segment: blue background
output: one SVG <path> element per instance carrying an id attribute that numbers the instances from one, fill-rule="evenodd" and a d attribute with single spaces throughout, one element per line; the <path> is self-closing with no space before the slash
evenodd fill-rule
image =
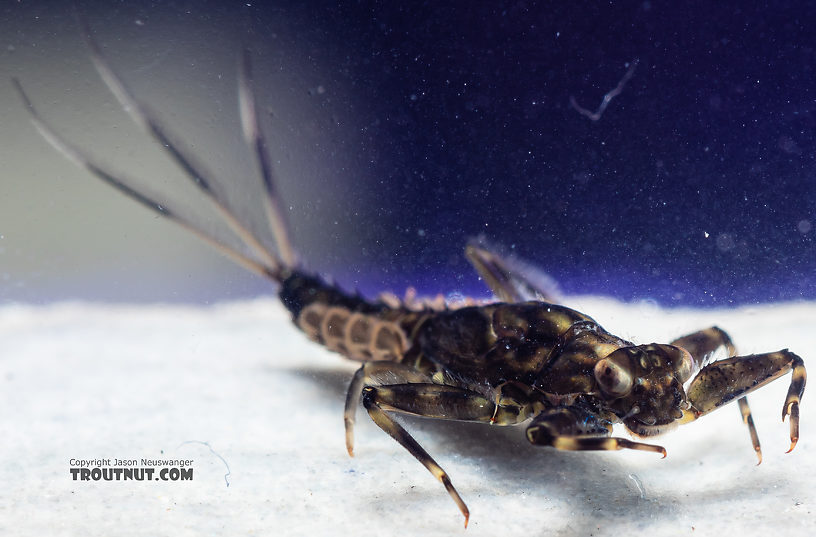
<path id="1" fill-rule="evenodd" d="M 271 147 L 282 164 L 281 180 L 297 240 L 309 268 L 368 294 L 415 286 L 423 293 L 487 294 L 461 253 L 466 240 L 479 235 L 551 273 L 566 294 L 603 294 L 626 300 L 654 299 L 661 304 L 715 306 L 816 298 L 816 170 L 814 158 L 816 40 L 811 36 L 816 4 L 804 2 L 745 3 L 741 2 L 427 2 L 245 2 L 141 3 L 79 2 L 108 57 L 139 96 L 153 103 L 176 124 L 173 102 L 216 102 L 218 115 L 203 126 L 235 120 L 233 61 L 243 45 L 254 51 Z M 190 270 L 163 277 L 176 287 L 158 289 L 147 268 L 164 263 L 143 258 L 144 266 L 115 269 L 97 261 L 81 281 L 71 268 L 71 252 L 52 243 L 43 254 L 43 266 L 65 268 L 54 284 L 34 272 L 14 273 L 1 298 L 34 300 L 85 297 L 119 300 L 203 301 L 271 293 L 268 283 L 250 276 L 198 276 Z M 7 33 L 9 60 L 43 54 L 49 61 L 38 83 L 31 60 L 14 69 L 43 110 L 73 142 L 88 129 L 110 138 L 120 134 L 103 120 L 66 130 L 73 122 L 55 116 L 73 106 L 44 96 L 49 87 L 67 97 L 102 86 L 94 73 L 61 86 L 54 81 L 90 64 L 77 30 L 69 9 L 60 2 L 5 5 L 7 19 L 20 18 Z M 57 226 L 63 235 L 87 217 L 90 227 L 117 229 L 110 216 L 91 225 L 92 212 L 56 194 L 44 207 L 76 207 L 77 214 Z M 637 60 L 632 76 L 598 121 L 590 121 L 570 105 L 570 97 L 593 111 Z M 13 176 L 32 183 L 43 158 L 69 169 L 41 140 L 25 143 L 40 156 L 25 158 L 30 171 Z M 8 134 L 33 134 L 17 98 L 8 87 L 2 104 L 22 125 Z M 310 123 L 286 117 L 285 90 L 319 118 Z M 26 258 L 24 241 L 12 248 L 15 233 L 5 226 L 6 263 Z M 129 140 L 103 160 L 137 175 L 151 175 L 125 165 Z M 123 232 L 113 240 L 101 238 L 94 248 L 122 247 L 132 239 Z M 229 99 L 208 101 L 208 91 L 228 79 Z M 251 157 L 224 144 L 211 162 L 233 154 L 240 161 Z M 317 75 L 287 77 L 298 62 L 307 62 Z M 229 71 L 206 63 L 217 52 L 228 56 Z M 172 60 L 185 85 L 184 93 L 170 83 Z M 84 100 L 104 111 L 117 109 L 107 94 L 103 101 Z M 328 171 L 310 174 L 311 159 L 328 162 Z M 160 85 L 152 93 L 140 87 L 146 80 Z M 232 126 L 232 143 L 240 147 L 239 130 Z"/>
<path id="2" fill-rule="evenodd" d="M 365 216 L 398 230 L 381 249 L 368 255 L 367 268 L 391 266 L 390 287 L 413 281 L 429 293 L 459 286 L 476 292 L 458 248 L 466 237 L 481 234 L 532 261 L 554 276 L 567 293 L 598 293 L 626 299 L 652 298 L 666 304 L 720 305 L 816 297 L 813 225 L 816 221 L 816 175 L 814 167 L 814 39 L 808 36 L 816 16 L 813 3 L 779 2 L 756 6 L 741 2 L 542 3 L 516 2 L 499 6 L 484 2 L 445 8 L 432 3 L 416 7 L 388 5 L 327 7 L 316 21 L 328 45 L 338 40 L 352 46 L 352 57 L 337 57 L 338 64 L 348 63 L 359 85 L 374 89 L 378 99 L 371 102 L 382 122 L 366 130 L 367 146 L 378 147 L 377 160 L 368 164 L 388 187 L 387 203 Z M 605 93 L 615 87 L 635 58 L 640 62 L 628 83 L 596 123 L 571 108 L 569 98 L 594 111 Z"/>

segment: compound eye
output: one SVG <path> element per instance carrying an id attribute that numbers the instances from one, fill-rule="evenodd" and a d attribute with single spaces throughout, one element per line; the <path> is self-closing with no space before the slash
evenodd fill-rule
<path id="1" fill-rule="evenodd" d="M 606 394 L 618 397 L 623 397 L 631 392 L 633 385 L 633 380 L 629 371 L 622 365 L 617 362 L 614 358 L 605 358 L 596 363 L 594 370 L 595 377 L 601 388 Z"/>
<path id="2" fill-rule="evenodd" d="M 693 358 L 687 350 L 678 347 L 679 355 L 673 362 L 675 369 L 675 375 L 678 379 L 680 383 L 685 383 L 693 374 L 695 367 L 695 363 Z"/>

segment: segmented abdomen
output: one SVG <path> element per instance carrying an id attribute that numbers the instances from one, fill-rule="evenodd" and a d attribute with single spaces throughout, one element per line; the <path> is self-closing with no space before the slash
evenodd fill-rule
<path id="1" fill-rule="evenodd" d="M 415 327 L 427 316 L 422 313 L 400 308 L 394 308 L 380 302 L 370 302 L 357 295 L 349 295 L 317 278 L 297 271 L 282 280 L 279 297 L 292 314 L 294 323 L 311 339 L 351 359 L 361 361 L 379 360 L 400 361 L 409 347 Z"/>

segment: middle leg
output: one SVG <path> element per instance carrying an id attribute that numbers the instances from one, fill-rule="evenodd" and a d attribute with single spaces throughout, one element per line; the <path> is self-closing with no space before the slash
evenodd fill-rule
<path id="1" fill-rule="evenodd" d="M 633 441 L 625 438 L 611 437 L 613 421 L 580 405 L 576 405 L 555 407 L 544 411 L 535 418 L 526 431 L 528 440 L 535 445 L 547 445 L 560 450 L 578 451 L 587 450 L 613 450 L 630 449 L 654 452 L 666 457 L 666 450 L 661 446 Z"/>

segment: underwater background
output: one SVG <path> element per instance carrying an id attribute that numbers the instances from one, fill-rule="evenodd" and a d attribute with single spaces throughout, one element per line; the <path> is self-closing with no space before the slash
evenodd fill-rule
<path id="1" fill-rule="evenodd" d="M 488 294 L 462 254 L 466 240 L 479 236 L 551 274 L 565 294 L 593 294 L 679 306 L 724 306 L 816 298 L 816 164 L 814 154 L 816 48 L 810 36 L 816 4 L 805 2 L 466 3 L 196 2 L 111 3 L 77 2 L 108 58 L 140 99 L 148 104 L 233 191 L 238 207 L 261 216 L 252 155 L 241 139 L 236 100 L 237 59 L 243 46 L 252 49 L 260 104 L 299 252 L 309 268 L 370 295 L 414 286 L 424 294 Z M 200 302 L 273 293 L 268 283 L 243 271 L 71 165 L 38 137 L 10 83 L 0 83 L 0 301 L 94 300 Z M 20 78 L 42 115 L 63 135 L 114 168 L 183 203 L 208 228 L 219 224 L 203 202 L 179 186 L 185 180 L 155 145 L 132 124 L 94 72 L 72 11 L 64 2 L 5 2 L 0 9 L 0 76 Z"/>

